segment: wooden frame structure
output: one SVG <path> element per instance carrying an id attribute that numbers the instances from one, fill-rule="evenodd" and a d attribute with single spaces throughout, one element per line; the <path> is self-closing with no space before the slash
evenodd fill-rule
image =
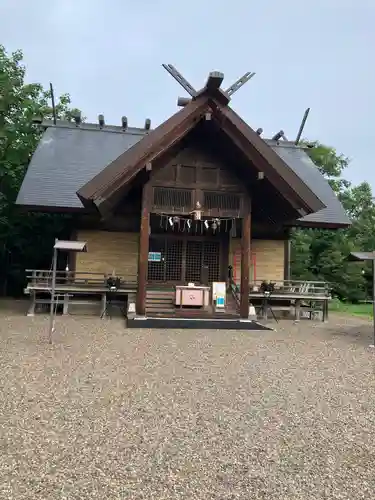
<path id="1" fill-rule="evenodd" d="M 254 173 L 254 169 L 263 172 L 271 186 L 280 194 L 286 204 L 288 217 L 296 217 L 322 209 L 325 205 L 270 147 L 228 106 L 231 97 L 220 88 L 223 78 L 222 73 L 212 72 L 209 76 L 203 89 L 192 97 L 185 107 L 143 138 L 140 142 L 120 156 L 86 184 L 76 193 L 86 208 L 95 207 L 103 217 L 110 217 L 119 201 L 123 198 L 137 179 L 143 184 L 140 229 L 140 242 L 138 266 L 138 289 L 136 305 L 138 315 L 145 315 L 149 242 L 149 233 L 151 210 L 151 191 L 150 176 L 152 172 L 160 170 L 176 155 L 184 138 L 203 121 L 211 122 L 223 133 L 232 145 L 243 156 L 245 168 Z M 241 257 L 241 286 L 240 317 L 248 318 L 249 277 L 249 266 L 251 239 L 251 206 L 250 199 L 247 195 L 245 208 L 242 218 Z"/>
<path id="2" fill-rule="evenodd" d="M 45 136 L 54 140 L 41 142 L 34 155 L 19 196 L 24 207 L 47 211 L 53 210 L 72 214 L 72 239 L 88 241 L 89 255 L 72 255 L 68 263 L 70 273 L 59 276 L 55 287 L 64 297 L 64 313 L 68 310 L 69 293 L 104 297 L 107 293 L 106 276 L 122 276 L 122 284 L 118 292 L 127 297 L 129 311 L 143 318 L 154 309 L 150 305 L 160 291 L 160 304 L 164 305 L 167 296 L 171 306 L 159 312 L 166 314 L 172 310 L 173 287 L 194 283 L 196 287 L 226 282 L 228 286 L 228 313 L 233 312 L 229 303 L 233 299 L 235 313 L 243 319 L 249 318 L 249 299 L 257 301 L 254 285 L 256 280 L 277 281 L 290 278 L 290 228 L 302 224 L 312 226 L 337 228 L 348 225 L 346 216 L 334 193 L 328 198 L 329 187 L 319 172 L 314 170 L 305 152 L 293 142 L 287 141 L 282 130 L 268 140 L 261 137 L 262 129 L 253 130 L 229 105 L 232 95 L 255 75 L 249 71 L 226 89 L 221 88 L 224 76 L 221 72 L 211 72 L 202 88 L 197 91 L 171 64 L 163 66 L 184 89 L 190 97 L 177 99 L 181 109 L 153 130 L 147 118 L 143 129 L 129 128 L 127 117 L 122 117 L 120 126 L 107 126 L 103 116 L 99 115 L 99 125 L 83 123 L 78 116 L 74 124 L 56 121 L 45 128 Z M 35 194 L 35 184 L 42 172 L 51 176 L 66 172 L 66 166 L 71 174 L 60 177 L 58 184 L 66 186 L 62 196 L 50 181 L 51 190 L 44 208 Z M 37 303 L 36 294 L 44 293 L 50 284 L 43 283 L 44 278 L 32 273 L 27 289 Z M 295 301 L 297 311 L 298 301 L 307 297 L 300 286 L 288 294 L 278 289 L 281 298 Z M 315 287 L 314 300 L 328 301 L 325 291 L 319 299 Z M 333 219 L 327 200 L 333 204 L 338 218 Z M 87 273 L 87 282 L 82 282 L 81 273 Z M 75 173 L 82 165 L 82 171 L 76 180 Z M 314 189 L 319 182 L 323 183 L 322 189 Z M 51 160 L 55 168 L 55 174 L 51 174 Z M 53 148 L 43 148 L 46 143 L 53 144 Z M 217 304 L 210 306 L 213 311 Z"/>

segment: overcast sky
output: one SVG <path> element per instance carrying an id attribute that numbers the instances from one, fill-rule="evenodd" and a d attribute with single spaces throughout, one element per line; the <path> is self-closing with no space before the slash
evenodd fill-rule
<path id="1" fill-rule="evenodd" d="M 304 111 L 308 106 L 312 109 L 303 135 L 312 140 L 317 139 L 334 147 L 340 152 L 351 158 L 351 166 L 345 175 L 356 184 L 367 179 L 375 189 L 375 167 L 373 158 L 375 103 L 375 0 L 262 0 L 215 0 L 180 2 L 173 0 L 36 0 L 0 0 L 0 42 L 10 51 L 21 48 L 24 52 L 28 80 L 48 84 L 52 81 L 57 94 L 69 92 L 74 106 L 79 107 L 90 122 L 94 121 L 99 113 L 103 113 L 107 123 L 120 124 L 121 116 L 126 115 L 131 126 L 142 126 L 146 117 L 151 118 L 153 127 L 177 110 L 176 99 L 185 92 L 161 67 L 161 63 L 173 63 L 196 88 L 202 86 L 209 71 L 218 70 L 224 73 L 227 87 L 246 71 L 256 71 L 256 76 L 233 96 L 232 105 L 253 128 L 262 127 L 268 137 L 283 128 L 288 138 L 295 138 Z"/>

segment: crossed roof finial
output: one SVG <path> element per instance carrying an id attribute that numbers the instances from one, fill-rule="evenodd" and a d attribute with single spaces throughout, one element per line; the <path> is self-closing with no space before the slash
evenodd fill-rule
<path id="1" fill-rule="evenodd" d="M 162 64 L 163 68 L 170 73 L 173 78 L 177 81 L 192 98 L 194 98 L 201 92 L 196 90 L 176 68 L 171 64 Z M 225 90 L 221 91 L 227 96 L 229 100 L 234 93 L 238 90 L 254 76 L 256 72 L 247 72 L 224 91 Z M 220 72 L 215 71 L 210 73 L 207 82 L 206 86 L 203 88 L 208 89 L 211 85 L 215 88 L 219 88 L 224 78 L 224 74 Z"/>

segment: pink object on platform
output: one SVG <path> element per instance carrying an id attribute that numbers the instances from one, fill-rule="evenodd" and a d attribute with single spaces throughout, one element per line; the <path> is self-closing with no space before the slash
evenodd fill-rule
<path id="1" fill-rule="evenodd" d="M 182 305 L 200 306 L 204 306 L 203 290 L 196 290 L 192 288 L 190 289 L 183 289 L 182 292 Z"/>
<path id="2" fill-rule="evenodd" d="M 210 298 L 210 287 L 202 286 L 191 286 L 177 285 L 176 287 L 175 304 L 180 307 L 189 306 L 197 306 L 205 308 L 208 307 Z"/>

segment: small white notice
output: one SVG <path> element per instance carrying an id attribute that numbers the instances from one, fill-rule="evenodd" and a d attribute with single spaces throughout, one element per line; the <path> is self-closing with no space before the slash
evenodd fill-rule
<path id="1" fill-rule="evenodd" d="M 226 283 L 224 282 L 214 282 L 212 283 L 213 295 L 213 300 L 215 301 L 217 309 L 218 308 L 224 308 L 225 306 L 226 292 Z"/>

